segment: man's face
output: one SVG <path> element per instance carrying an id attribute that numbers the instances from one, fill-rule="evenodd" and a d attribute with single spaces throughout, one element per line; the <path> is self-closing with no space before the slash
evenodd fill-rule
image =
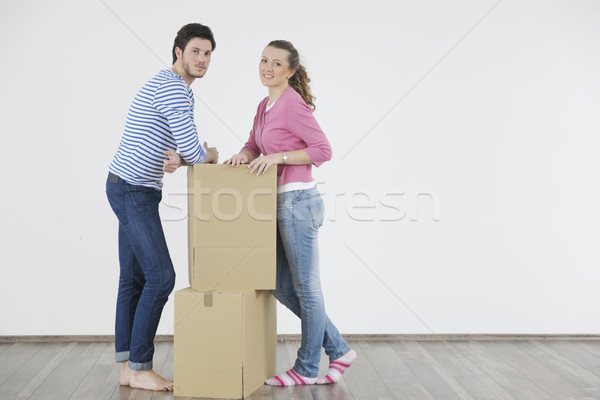
<path id="1" fill-rule="evenodd" d="M 206 72 L 211 61 L 212 47 L 210 40 L 195 37 L 191 39 L 182 52 L 178 47 L 176 51 L 178 57 L 181 61 L 182 68 L 184 73 L 193 78 L 202 78 Z"/>

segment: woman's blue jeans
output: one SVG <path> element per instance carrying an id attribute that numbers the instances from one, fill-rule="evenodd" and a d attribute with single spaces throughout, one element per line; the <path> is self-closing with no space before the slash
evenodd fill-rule
<path id="1" fill-rule="evenodd" d="M 278 300 L 301 319 L 302 340 L 293 369 L 299 375 L 312 378 L 317 377 L 322 346 L 331 360 L 335 360 L 351 350 L 336 328 L 326 315 L 320 280 L 318 245 L 318 231 L 324 220 L 324 205 L 317 187 L 311 189 L 291 191 L 278 194 L 277 272 L 276 290 L 272 293 Z"/>
<path id="2" fill-rule="evenodd" d="M 120 272 L 116 313 L 115 338 L 116 362 L 129 361 L 128 366 L 133 370 L 151 370 L 154 351 L 154 340 L 162 310 L 175 285 L 175 272 L 168 250 L 159 215 L 158 207 L 162 196 L 160 191 L 142 186 L 129 184 L 111 173 L 106 185 L 106 191 L 109 202 L 119 221 L 119 230 L 118 235 Z"/>

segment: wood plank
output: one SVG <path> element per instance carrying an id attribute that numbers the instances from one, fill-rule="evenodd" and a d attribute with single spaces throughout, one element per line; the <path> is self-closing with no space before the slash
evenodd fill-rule
<path id="1" fill-rule="evenodd" d="M 526 349 L 536 349 L 531 343 L 525 342 L 508 342 L 504 341 L 499 343 L 494 348 L 497 353 L 514 367 L 526 374 L 529 379 L 545 391 L 555 397 L 561 398 L 566 397 L 588 397 L 587 393 L 561 376 L 527 353 Z"/>
<path id="2" fill-rule="evenodd" d="M 0 356 L 8 349 L 15 343 L 1 343 L 0 341 Z"/>
<path id="3" fill-rule="evenodd" d="M 504 399 L 509 400 L 514 400 L 514 398 L 463 355 L 459 349 L 453 345 L 461 343 L 457 341 L 450 342 L 446 341 L 421 341 L 420 344 L 458 384 L 459 384 L 474 398 L 480 400 Z"/>
<path id="4" fill-rule="evenodd" d="M 487 359 L 501 365 L 497 370 L 505 379 L 500 385 L 514 397 L 519 400 L 527 400 L 531 399 L 548 400 L 554 399 L 551 393 L 544 388 L 539 386 L 530 378 L 530 373 L 536 373 L 529 368 L 521 368 L 521 366 L 515 363 L 514 350 L 506 346 L 511 342 L 503 341 L 493 341 L 489 342 L 473 342 L 472 345 L 478 348 L 483 356 L 483 363 Z"/>
<path id="5" fill-rule="evenodd" d="M 115 356 L 114 344 L 107 343 L 103 352 L 76 389 L 69 400 L 104 399 L 109 398 L 119 385 L 118 380 L 120 369 L 120 363 L 116 363 Z"/>
<path id="6" fill-rule="evenodd" d="M 344 380 L 352 395 L 356 400 L 369 399 L 393 399 L 394 397 L 380 377 L 364 351 L 362 347 L 366 342 L 352 342 L 353 349 L 357 354 L 357 358 L 351 367 L 344 373 Z"/>
<path id="7" fill-rule="evenodd" d="M 106 343 L 78 343 L 73 348 L 62 360 L 32 394 L 29 399 L 34 400 L 40 399 L 44 400 L 61 400 L 68 399 L 72 394 L 102 353 L 106 347 Z"/>
<path id="8" fill-rule="evenodd" d="M 593 353 L 600 357 L 600 341 L 593 340 L 595 341 L 572 341 L 572 343 L 584 349 L 589 352 Z"/>
<path id="9" fill-rule="evenodd" d="M 580 372 L 580 376 L 585 378 L 588 382 L 595 382 L 600 375 L 600 358 L 594 350 L 598 347 L 598 343 L 577 342 L 559 341 L 542 341 L 544 348 L 565 359 L 570 360 L 576 364 Z M 587 394 L 596 398 L 600 398 L 600 386 L 594 385 L 584 389 Z"/>
<path id="10" fill-rule="evenodd" d="M 563 340 L 521 341 L 416 341 L 394 342 L 366 341 L 350 343 L 360 357 L 337 384 L 286 388 L 271 388 L 265 384 L 250 396 L 250 400 L 284 399 L 321 400 L 384 399 L 399 399 L 412 398 L 422 400 L 464 398 L 514 400 L 534 399 L 587 400 L 600 399 L 600 341 L 567 341 Z M 114 362 L 114 343 L 54 343 L 50 344 L 28 343 L 0 344 L 0 399 L 30 398 L 35 399 L 82 399 L 121 400 L 173 399 L 172 393 L 135 390 L 117 385 L 120 365 Z M 172 342 L 158 343 L 153 364 L 157 372 L 168 378 L 172 375 Z M 278 342 L 277 361 L 278 374 L 293 366 L 300 341 Z M 322 351 L 320 377 L 326 373 L 329 360 Z"/>
<path id="11" fill-rule="evenodd" d="M 493 376 L 499 376 L 494 370 L 490 368 L 485 364 L 477 365 L 471 361 L 468 357 L 470 350 L 467 341 L 454 341 L 450 342 L 445 342 L 446 347 L 449 348 L 464 367 L 468 369 L 488 390 L 494 394 L 495 398 L 502 400 L 514 400 L 514 397 L 500 386 L 497 381 Z M 472 384 L 478 387 L 479 383 L 475 382 L 469 382 L 472 378 L 464 376 L 462 377 L 458 376 L 456 380 L 468 390 Z M 471 395 L 477 398 L 478 396 L 471 392 Z"/>
<path id="12" fill-rule="evenodd" d="M 14 343 L 7 348 L 0 356 L 0 384 L 4 384 L 8 379 L 38 351 L 42 348 L 43 344 L 33 343 Z"/>
<path id="13" fill-rule="evenodd" d="M 28 398 L 73 349 L 76 344 L 72 343 L 69 344 L 40 344 L 40 349 L 15 372 L 4 384 L 0 386 L 0 399 Z"/>
<path id="14" fill-rule="evenodd" d="M 529 346 L 525 347 L 518 343 L 519 347 L 528 354 L 573 384 L 585 390 L 586 389 L 600 388 L 600 376 L 596 375 L 581 367 L 577 362 L 577 358 L 568 358 L 554 351 L 548 347 L 542 342 L 536 341 L 532 341 Z M 577 346 L 574 342 L 572 345 Z"/>
<path id="15" fill-rule="evenodd" d="M 318 385 L 311 385 L 310 390 L 314 400 L 353 400 L 354 398 L 350 390 L 344 382 L 343 379 L 334 384 Z"/>
<path id="16" fill-rule="evenodd" d="M 364 354 L 369 360 L 371 364 L 394 398 L 399 399 L 405 399 L 410 398 L 426 400 L 432 400 L 433 396 L 431 394 L 405 363 L 400 356 L 392 347 L 390 342 L 362 342 L 361 344 Z"/>
<path id="17" fill-rule="evenodd" d="M 486 373 L 492 378 L 507 392 L 517 400 L 544 399 L 555 399 L 552 395 L 531 381 L 524 371 L 508 362 L 499 353 L 493 350 L 502 344 L 507 342 L 501 341 L 493 342 L 469 342 L 469 352 L 462 351 L 466 356 L 477 365 L 483 365 L 487 367 Z"/>
<path id="18" fill-rule="evenodd" d="M 597 375 L 600 375 L 600 358 L 595 350 L 597 349 L 593 344 L 581 343 L 577 343 L 573 346 L 574 342 L 562 341 L 545 341 L 544 344 L 549 348 L 559 353 L 567 355 L 576 359 L 579 365 L 591 372 Z"/>
<path id="19" fill-rule="evenodd" d="M 111 395 L 107 400 L 128 400 L 132 395 L 134 390 L 136 390 L 128 386 L 123 386 L 119 385 L 119 386 L 115 388 Z"/>
<path id="20" fill-rule="evenodd" d="M 272 394 L 271 387 L 265 384 L 259 388 L 249 396 L 245 399 L 250 400 L 261 400 L 272 399 Z"/>
<path id="21" fill-rule="evenodd" d="M 404 342 L 390 342 L 391 346 L 402 359 L 415 376 L 419 379 L 433 397 L 450 400 L 463 398 L 468 399 L 473 399 L 458 382 L 445 372 L 441 366 L 426 351 L 419 342 L 406 341 Z"/>
<path id="22" fill-rule="evenodd" d="M 534 399 L 538 394 L 541 398 L 548 395 L 541 391 L 536 386 L 524 376 L 486 347 L 483 342 L 470 341 L 464 342 L 453 343 L 453 346 L 475 366 L 480 369 L 487 378 L 498 385 L 509 396 L 517 400 Z M 492 385 L 487 386 L 492 388 Z"/>

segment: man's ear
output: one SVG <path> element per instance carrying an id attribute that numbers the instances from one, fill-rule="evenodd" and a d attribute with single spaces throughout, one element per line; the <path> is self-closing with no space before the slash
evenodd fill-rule
<path id="1" fill-rule="evenodd" d="M 182 57 L 182 52 L 181 48 L 177 47 L 176 46 L 175 51 L 177 59 L 181 59 Z"/>

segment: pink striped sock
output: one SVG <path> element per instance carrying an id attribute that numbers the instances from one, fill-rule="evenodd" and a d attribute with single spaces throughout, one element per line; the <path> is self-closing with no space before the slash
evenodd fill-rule
<path id="1" fill-rule="evenodd" d="M 267 385 L 276 386 L 284 386 L 307 385 L 314 384 L 317 378 L 312 378 L 304 377 L 298 374 L 292 369 L 264 381 Z"/>
<path id="2" fill-rule="evenodd" d="M 357 355 L 354 350 L 350 350 L 350 351 L 341 357 L 335 360 L 330 362 L 328 371 L 327 375 L 323 378 L 319 378 L 316 382 L 318 384 L 328 384 L 337 382 L 341 377 L 343 373 L 347 370 L 356 359 Z"/>

